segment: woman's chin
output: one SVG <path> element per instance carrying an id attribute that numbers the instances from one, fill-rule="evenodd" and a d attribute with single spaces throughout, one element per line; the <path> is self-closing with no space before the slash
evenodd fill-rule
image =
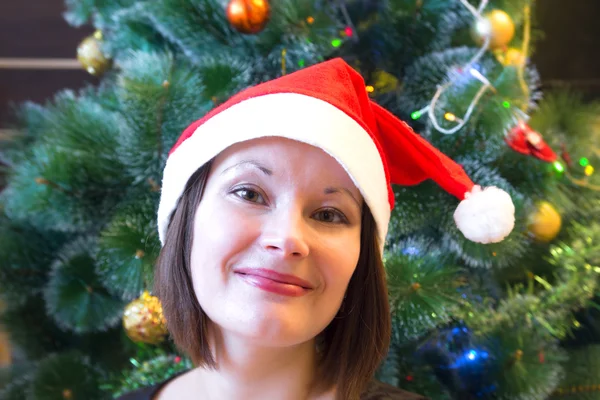
<path id="1" fill-rule="evenodd" d="M 306 329 L 307 323 L 303 323 L 298 320 L 289 320 L 289 315 L 286 319 L 278 318 L 264 318 L 254 319 L 250 321 L 242 321 L 234 327 L 230 327 L 232 332 L 237 336 L 248 340 L 254 344 L 261 346 L 276 347 L 285 347 L 294 346 L 308 341 L 315 337 L 318 332 L 308 331 Z"/>
<path id="2" fill-rule="evenodd" d="M 244 338 L 258 345 L 277 347 L 293 346 L 309 341 L 322 332 L 333 317 L 328 319 L 328 315 L 313 312 L 303 304 L 276 303 L 259 299 L 247 299 L 248 301 L 223 302 L 217 309 L 205 308 L 207 314 L 212 322 L 216 324 L 224 334 L 228 332 L 239 338 Z"/>

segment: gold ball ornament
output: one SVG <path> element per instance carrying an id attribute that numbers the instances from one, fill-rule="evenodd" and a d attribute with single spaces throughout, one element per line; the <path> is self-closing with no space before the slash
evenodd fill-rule
<path id="1" fill-rule="evenodd" d="M 473 27 L 472 34 L 476 42 L 481 45 L 487 35 L 490 35 L 490 43 L 489 48 L 493 50 L 502 48 L 508 45 L 514 36 L 515 30 L 515 26 L 510 16 L 505 12 L 501 10 L 493 10 L 486 14 L 483 19 L 477 21 Z"/>
<path id="2" fill-rule="evenodd" d="M 12 360 L 11 353 L 11 348 L 8 336 L 9 335 L 1 331 L 0 332 L 0 368 L 9 366 Z"/>
<path id="3" fill-rule="evenodd" d="M 523 66 L 526 62 L 526 58 L 520 50 L 512 47 L 504 51 L 499 51 L 496 55 L 497 59 L 505 66 L 514 66 L 519 67 Z"/>
<path id="4" fill-rule="evenodd" d="M 557 236 L 560 231 L 562 223 L 561 216 L 551 204 L 545 201 L 542 201 L 537 204 L 537 209 L 530 217 L 528 227 L 529 233 L 537 240 L 541 242 L 550 242 Z"/>
<path id="5" fill-rule="evenodd" d="M 166 321 L 162 312 L 162 307 L 158 298 L 149 294 L 148 291 L 144 291 L 142 295 L 137 299 L 128 304 L 125 308 L 123 318 L 123 326 L 129 338 L 136 342 L 142 342 L 150 344 L 158 344 L 165 338 L 168 332 L 166 326 Z"/>
<path id="6" fill-rule="evenodd" d="M 11 346 L 9 340 L 8 334 L 4 332 L 0 329 L 0 368 L 5 367 L 11 364 L 12 359 L 11 354 Z M 6 306 L 0 299 L 0 314 L 5 310 Z"/>
<path id="7" fill-rule="evenodd" d="M 77 58 L 87 72 L 95 76 L 100 76 L 109 69 L 111 65 L 111 60 L 102 51 L 102 33 L 98 30 L 92 35 L 85 38 L 79 45 L 77 49 Z"/>
<path id="8" fill-rule="evenodd" d="M 226 13 L 229 23 L 238 31 L 245 34 L 254 34 L 258 33 L 264 29 L 269 21 L 271 12 L 268 0 L 230 0 L 227 6 Z"/>

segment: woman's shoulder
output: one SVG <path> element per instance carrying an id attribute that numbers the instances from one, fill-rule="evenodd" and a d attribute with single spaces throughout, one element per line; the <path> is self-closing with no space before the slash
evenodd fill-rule
<path id="1" fill-rule="evenodd" d="M 132 391 L 122 395 L 115 400 L 154 400 L 156 395 L 166 386 L 166 384 L 173 380 L 184 373 L 178 373 L 161 382 Z"/>
<path id="2" fill-rule="evenodd" d="M 388 384 L 373 379 L 361 396 L 359 400 L 428 400 L 428 398 L 414 393 L 408 392 Z"/>
<path id="3" fill-rule="evenodd" d="M 152 400 L 154 396 L 158 389 L 156 385 L 142 388 L 124 394 L 115 400 Z"/>

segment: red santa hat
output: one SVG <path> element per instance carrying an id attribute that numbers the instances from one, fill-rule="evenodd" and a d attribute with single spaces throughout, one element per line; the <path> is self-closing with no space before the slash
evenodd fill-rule
<path id="1" fill-rule="evenodd" d="M 460 202 L 454 214 L 455 223 L 467 239 L 481 243 L 499 242 L 509 234 L 514 226 L 514 206 L 509 194 L 495 187 L 482 188 L 473 183 L 461 167 L 418 135 L 405 123 L 369 99 L 362 76 L 341 59 L 336 58 L 244 90 L 190 125 L 183 133 L 170 151 L 163 174 L 161 195 L 158 213 L 158 226 L 160 242 L 164 245 L 168 224 L 189 179 L 197 169 L 232 144 L 260 137 L 279 136 L 310 144 L 323 150 L 337 160 L 354 182 L 374 216 L 382 251 L 384 246 L 389 221 L 395 198 L 391 184 L 414 185 L 431 178 L 446 191 L 458 198 Z"/>

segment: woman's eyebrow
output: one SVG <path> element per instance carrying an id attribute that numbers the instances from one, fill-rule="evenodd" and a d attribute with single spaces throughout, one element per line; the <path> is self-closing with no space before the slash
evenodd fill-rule
<path id="1" fill-rule="evenodd" d="M 360 209 L 361 208 L 361 204 L 360 203 L 348 188 L 342 187 L 341 188 L 335 187 L 326 187 L 324 191 L 324 194 L 328 194 L 345 192 L 346 193 L 352 198 L 359 208 Z"/>
<path id="2" fill-rule="evenodd" d="M 225 174 L 227 171 L 233 168 L 252 166 L 259 169 L 261 171 L 266 175 L 268 176 L 272 176 L 273 175 L 273 171 L 265 166 L 259 162 L 255 160 L 243 160 L 231 166 L 230 166 L 221 172 L 221 175 Z"/>

